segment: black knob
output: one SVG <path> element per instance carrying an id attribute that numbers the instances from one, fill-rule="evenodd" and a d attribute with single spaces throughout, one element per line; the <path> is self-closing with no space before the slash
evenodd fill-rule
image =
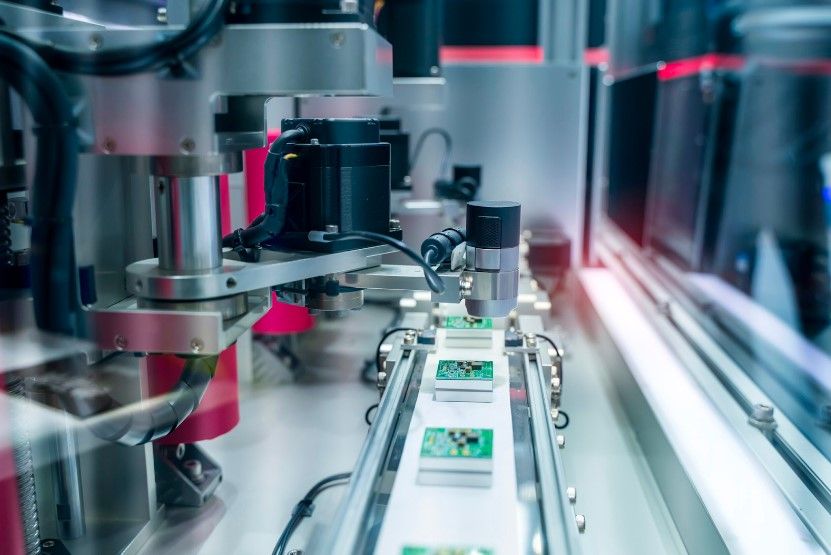
<path id="1" fill-rule="evenodd" d="M 520 237 L 520 227 L 521 207 L 520 203 L 509 201 L 476 201 L 467 203 L 467 244 L 472 247 L 490 249 L 510 248 L 518 246 Z"/>

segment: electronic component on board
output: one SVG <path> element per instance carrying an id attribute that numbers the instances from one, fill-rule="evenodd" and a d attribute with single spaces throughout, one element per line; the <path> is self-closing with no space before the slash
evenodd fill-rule
<path id="1" fill-rule="evenodd" d="M 422 485 L 435 485 L 469 487 L 489 487 L 492 482 L 493 458 L 493 429 L 459 428 L 427 428 L 423 438 L 419 462 L 418 483 Z"/>
<path id="2" fill-rule="evenodd" d="M 435 380 L 435 401 L 491 402 L 493 398 L 494 370 L 492 361 L 439 360 Z"/>

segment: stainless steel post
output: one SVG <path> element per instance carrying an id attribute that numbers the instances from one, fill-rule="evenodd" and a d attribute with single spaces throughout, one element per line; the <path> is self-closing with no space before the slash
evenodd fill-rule
<path id="1" fill-rule="evenodd" d="M 219 176 L 179 177 L 154 177 L 159 263 L 159 267 L 166 271 L 186 273 L 207 271 L 220 267 L 222 263 L 219 192 Z"/>

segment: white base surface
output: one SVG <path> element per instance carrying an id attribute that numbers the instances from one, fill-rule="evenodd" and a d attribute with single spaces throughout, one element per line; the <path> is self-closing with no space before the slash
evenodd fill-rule
<path id="1" fill-rule="evenodd" d="M 500 349 L 493 347 L 501 344 L 502 331 L 494 331 L 490 347 L 473 352 L 446 347 L 444 330 L 439 330 L 437 352 L 428 356 L 418 398 L 375 552 L 384 555 L 398 555 L 405 545 L 423 545 L 428 537 L 430 545 L 475 545 L 490 549 L 500 554 L 518 553 L 520 549 L 518 533 L 518 510 L 507 360 Z M 419 465 L 421 444 L 426 427 L 492 428 L 494 432 L 492 483 L 490 487 L 463 488 L 447 485 L 420 485 Z M 494 360 L 494 390 L 492 403 L 443 403 L 434 401 L 435 370 L 439 359 Z"/>
<path id="2" fill-rule="evenodd" d="M 452 472 L 440 471 L 422 470 L 418 472 L 417 482 L 419 485 L 432 486 L 455 487 L 490 487 L 492 484 L 492 474 L 489 472 Z"/>
<path id="3" fill-rule="evenodd" d="M 493 401 L 493 391 L 464 390 L 458 389 L 436 389 L 435 391 L 435 400 L 439 402 L 464 402 L 489 403 Z"/>

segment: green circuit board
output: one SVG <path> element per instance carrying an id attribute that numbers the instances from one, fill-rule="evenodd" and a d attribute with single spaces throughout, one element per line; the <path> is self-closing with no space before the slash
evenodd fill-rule
<path id="1" fill-rule="evenodd" d="M 494 555 L 494 551 L 489 549 L 479 548 L 440 547 L 436 548 L 417 546 L 405 546 L 400 555 Z"/>
<path id="2" fill-rule="evenodd" d="M 440 360 L 437 367 L 436 380 L 493 380 L 494 376 L 493 365 L 493 361 L 472 361 L 450 360 Z"/>
<path id="3" fill-rule="evenodd" d="M 421 457 L 438 458 L 469 459 L 492 459 L 493 453 L 493 429 L 453 428 L 426 428 L 420 453 Z"/>
<path id="4" fill-rule="evenodd" d="M 489 330 L 493 329 L 493 320 L 490 318 L 477 318 L 469 316 L 450 316 L 445 319 L 445 328 L 450 329 L 472 329 Z"/>

